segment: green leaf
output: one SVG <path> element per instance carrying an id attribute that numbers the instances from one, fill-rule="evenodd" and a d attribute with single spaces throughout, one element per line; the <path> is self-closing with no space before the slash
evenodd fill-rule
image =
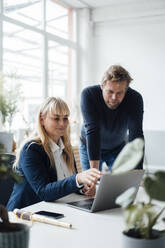
<path id="1" fill-rule="evenodd" d="M 15 74 L 5 74 L 5 76 L 4 77 L 1 73 L 0 76 L 0 112 L 3 124 L 5 124 L 7 121 L 10 127 L 13 119 L 13 115 L 17 112 L 19 111 L 18 105 L 18 101 L 21 101 L 23 98 L 20 96 L 22 95 L 21 86 L 18 82 L 19 76 Z M 10 82 L 14 82 L 14 84 L 10 84 L 6 83 L 9 79 Z"/>
<path id="2" fill-rule="evenodd" d="M 149 238 L 151 234 L 151 224 L 153 220 L 156 220 L 157 213 L 155 211 L 152 204 L 138 203 L 136 204 L 128 206 L 124 212 L 125 219 L 127 226 L 128 229 L 133 228 L 135 228 L 139 233 L 142 239 L 143 238 L 149 239 Z"/>
<path id="3" fill-rule="evenodd" d="M 157 171 L 154 175 L 157 179 L 158 181 L 164 184 L 165 184 L 165 171 Z"/>
<path id="4" fill-rule="evenodd" d="M 6 166 L 2 164 L 0 167 L 0 173 L 6 173 L 7 171 L 7 167 Z"/>
<path id="5" fill-rule="evenodd" d="M 159 172 L 159 174 L 155 174 L 155 176 L 151 177 L 152 176 L 147 176 L 144 180 L 144 187 L 147 193 L 150 197 L 151 199 L 155 199 L 161 201 L 165 201 L 165 180 L 163 180 L 163 178 L 164 176 L 162 172 Z"/>
<path id="6" fill-rule="evenodd" d="M 117 157 L 112 168 L 112 174 L 116 174 L 121 173 L 134 169 L 138 164 L 142 158 L 143 156 L 144 140 L 141 138 L 136 138 L 136 139 L 131 142 L 130 142 L 124 146 L 124 147 Z"/>
<path id="7" fill-rule="evenodd" d="M 145 212 L 144 207 L 142 203 L 137 203 L 139 204 L 132 205 L 127 208 L 126 209 L 124 213 L 125 218 L 127 226 L 130 228 L 134 227 L 135 228 L 139 228 L 140 226 L 141 220 L 144 213 Z"/>
<path id="8" fill-rule="evenodd" d="M 6 154 L 0 154 L 0 180 L 5 180 L 9 178 L 11 178 L 17 183 L 22 182 L 23 180 L 23 179 L 17 172 L 13 171 L 13 169 L 5 164 L 9 161 L 7 160 L 10 160 L 10 155 Z"/>

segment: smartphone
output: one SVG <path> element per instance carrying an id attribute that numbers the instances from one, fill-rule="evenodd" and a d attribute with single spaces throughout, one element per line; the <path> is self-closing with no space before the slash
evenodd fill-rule
<path id="1" fill-rule="evenodd" d="M 63 218 L 64 216 L 64 214 L 52 212 L 44 211 L 40 211 L 33 213 L 36 214 L 42 215 L 47 217 L 51 217 L 57 219 Z"/>

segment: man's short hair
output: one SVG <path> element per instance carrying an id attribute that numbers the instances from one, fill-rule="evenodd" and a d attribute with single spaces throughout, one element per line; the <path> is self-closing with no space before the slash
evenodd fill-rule
<path id="1" fill-rule="evenodd" d="M 105 73 L 102 80 L 101 85 L 105 85 L 107 81 L 118 82 L 126 81 L 128 85 L 129 85 L 132 80 L 133 80 L 130 75 L 128 71 L 121 66 L 119 65 L 113 65 L 108 68 L 108 69 Z"/>

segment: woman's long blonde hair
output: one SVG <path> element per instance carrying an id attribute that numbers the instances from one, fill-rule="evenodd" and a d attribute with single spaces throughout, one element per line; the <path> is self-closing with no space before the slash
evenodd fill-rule
<path id="1" fill-rule="evenodd" d="M 50 160 L 50 163 L 53 168 L 54 166 L 54 160 L 50 145 L 49 137 L 44 127 L 41 123 L 41 118 L 45 118 L 47 114 L 60 115 L 70 115 L 70 113 L 69 109 L 67 105 L 61 98 L 49 97 L 43 103 L 38 114 L 38 136 L 33 138 L 31 138 L 33 144 L 35 141 L 37 144 L 42 145 Z M 72 148 L 70 141 L 70 129 L 69 124 L 68 126 L 65 133 L 61 138 L 64 144 L 63 157 L 69 170 L 72 172 L 75 172 L 74 164 L 74 160 Z M 16 168 L 18 164 L 20 153 L 22 146 L 21 147 L 19 152 L 18 152 L 16 160 L 14 164 L 14 168 Z"/>

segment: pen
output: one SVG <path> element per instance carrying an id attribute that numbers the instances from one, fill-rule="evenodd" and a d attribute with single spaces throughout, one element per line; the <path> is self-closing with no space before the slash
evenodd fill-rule
<path id="1" fill-rule="evenodd" d="M 27 211 L 22 210 L 18 209 L 14 209 L 13 213 L 19 218 L 22 219 L 26 220 L 39 222 L 49 224 L 63 227 L 68 228 L 72 228 L 72 224 L 64 222 L 59 221 L 51 218 L 39 215 L 34 213 L 34 214 Z"/>

